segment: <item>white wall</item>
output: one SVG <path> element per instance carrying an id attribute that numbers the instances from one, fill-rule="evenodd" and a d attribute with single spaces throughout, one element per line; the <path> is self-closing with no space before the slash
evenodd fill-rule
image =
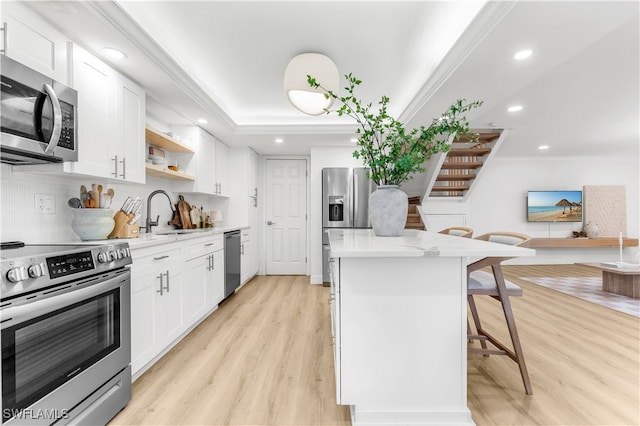
<path id="1" fill-rule="evenodd" d="M 22 171 L 19 167 L 1 164 L 0 169 L 1 176 L 0 197 L 2 205 L 0 217 L 0 241 L 22 241 L 28 243 L 48 243 L 81 241 L 74 233 L 70 225 L 74 214 L 67 205 L 68 198 L 79 197 L 80 186 L 85 184 L 89 189 L 92 183 L 102 184 L 105 190 L 112 187 L 116 193 L 111 207 L 114 212 L 121 207 L 127 196 L 140 197 L 143 201 L 142 216 L 138 223 L 143 225 L 146 217 L 146 202 L 148 194 L 157 189 L 164 189 L 174 196 L 174 202 L 177 202 L 178 192 L 173 192 L 172 181 L 160 178 L 147 177 L 147 183 L 142 185 L 89 177 L 83 177 L 59 173 L 43 173 Z M 226 214 L 228 199 L 219 197 L 190 194 L 184 194 L 187 201 L 207 210 L 219 209 L 223 211 L 223 218 L 229 218 Z M 171 211 L 164 195 L 156 195 L 153 200 L 151 208 L 153 219 L 160 214 L 160 226 L 154 229 L 173 228 L 166 223 L 171 219 Z M 51 214 L 36 214 L 35 205 L 35 194 L 49 194 L 55 197 L 55 212 Z"/>
<path id="2" fill-rule="evenodd" d="M 581 230 L 583 223 L 530 223 L 526 221 L 526 200 L 527 190 L 581 190 L 583 185 L 626 185 L 627 223 L 627 236 L 637 238 L 640 232 L 640 179 L 638 158 L 626 157 L 599 158 L 593 157 L 522 158 L 494 157 L 490 162 L 468 200 L 468 223 L 474 230 L 474 235 L 497 230 L 519 232 L 535 237 L 569 237 L 574 230 Z M 519 259 L 523 263 L 570 263 L 584 261 L 618 260 L 618 250 L 609 248 L 603 249 L 590 248 L 588 249 L 537 249 L 537 258 Z M 624 249 L 624 256 L 629 261 L 633 260 L 638 252 L 637 248 Z M 424 206 L 428 210 L 429 202 Z"/>
<path id="3" fill-rule="evenodd" d="M 328 167 L 363 167 L 361 160 L 353 158 L 354 147 L 311 147 L 310 176 L 310 206 L 309 210 L 310 216 L 310 280 L 311 284 L 322 284 L 322 169 Z"/>
<path id="4" fill-rule="evenodd" d="M 625 185 L 627 196 L 627 235 L 636 239 L 640 233 L 640 181 L 639 162 L 637 158 L 621 157 L 600 158 L 592 157 L 523 158 L 493 157 L 466 203 L 433 201 L 423 203 L 426 212 L 451 214 L 466 214 L 467 224 L 473 228 L 475 235 L 498 230 L 519 232 L 536 237 L 568 237 L 572 231 L 581 229 L 582 223 L 558 223 L 554 224 L 530 223 L 526 222 L 526 200 L 527 190 L 542 189 L 546 190 L 581 189 L 585 185 Z M 311 190 L 310 211 L 310 265 L 311 283 L 322 283 L 322 259 L 321 170 L 326 167 L 362 167 L 361 162 L 352 157 L 353 148 L 311 148 L 310 186 Z M 590 248 L 586 249 L 537 249 L 537 257 L 514 259 L 511 263 L 552 264 L 610 260 L 618 260 L 618 250 L 614 248 Z M 635 261 L 638 252 L 637 248 L 624 248 L 624 256 L 627 261 Z"/>

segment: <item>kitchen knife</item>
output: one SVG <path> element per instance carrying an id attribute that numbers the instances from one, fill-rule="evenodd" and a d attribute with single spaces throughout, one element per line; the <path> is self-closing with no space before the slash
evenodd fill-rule
<path id="1" fill-rule="evenodd" d="M 136 197 L 136 198 L 131 204 L 128 209 L 128 210 L 125 211 L 126 214 L 129 214 L 133 212 L 140 207 L 141 207 L 142 203 L 141 199 L 138 197 Z"/>
<path id="2" fill-rule="evenodd" d="M 141 200 L 137 200 L 135 204 L 135 206 L 132 211 L 132 216 L 130 220 L 128 222 L 130 225 L 135 223 L 141 216 L 141 212 L 142 204 Z"/>
<path id="3" fill-rule="evenodd" d="M 126 214 L 131 210 L 129 210 L 133 204 L 134 200 L 133 198 L 129 196 L 124 203 L 121 208 L 121 211 Z"/>

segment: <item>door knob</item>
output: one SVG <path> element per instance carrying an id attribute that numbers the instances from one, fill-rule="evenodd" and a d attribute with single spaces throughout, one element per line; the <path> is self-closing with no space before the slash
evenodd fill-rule
<path id="1" fill-rule="evenodd" d="M 267 220 L 267 225 L 275 225 L 275 222 L 273 222 L 269 220 L 268 222 Z"/>

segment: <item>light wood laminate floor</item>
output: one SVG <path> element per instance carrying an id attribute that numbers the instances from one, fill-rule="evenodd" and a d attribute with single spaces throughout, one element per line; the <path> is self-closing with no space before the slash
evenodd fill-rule
<path id="1" fill-rule="evenodd" d="M 308 277 L 271 276 L 255 278 L 224 304 L 134 384 L 132 400 L 111 424 L 288 425 L 350 425 L 348 408 L 336 405 L 327 288 L 308 284 Z M 517 367 L 507 357 L 468 355 L 468 404 L 476 424 L 519 425 L 640 425 L 640 319 L 520 280 L 520 276 L 592 276 L 598 272 L 574 266 L 507 266 L 504 275 L 524 287 L 525 297 L 512 299 L 532 384 L 534 396 L 525 395 Z M 478 300 L 478 306 L 484 322 L 506 336 L 499 307 L 493 300 Z"/>

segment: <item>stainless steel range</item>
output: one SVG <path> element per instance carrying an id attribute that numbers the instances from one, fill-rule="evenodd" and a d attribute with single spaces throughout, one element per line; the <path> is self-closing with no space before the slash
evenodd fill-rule
<path id="1" fill-rule="evenodd" d="M 130 286 L 130 271 L 131 257 L 127 242 L 104 245 L 30 245 L 0 250 L 0 266 L 2 278 L 0 297 L 2 425 L 105 424 L 131 399 Z"/>

